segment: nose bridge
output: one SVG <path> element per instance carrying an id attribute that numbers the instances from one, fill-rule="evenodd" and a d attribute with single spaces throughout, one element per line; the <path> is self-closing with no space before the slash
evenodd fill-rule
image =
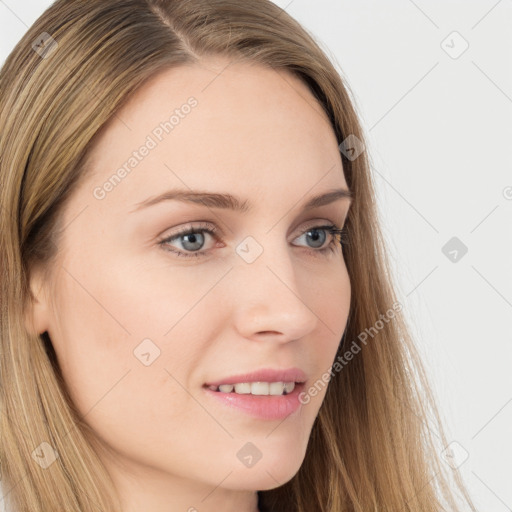
<path id="1" fill-rule="evenodd" d="M 246 237 L 236 248 L 237 256 L 233 276 L 236 284 L 235 295 L 235 306 L 237 310 L 238 327 L 247 337 L 258 332 L 267 331 L 282 333 L 286 339 L 300 338 L 315 328 L 317 318 L 305 301 L 291 256 L 286 244 L 277 241 L 279 236 L 264 236 L 264 245 L 251 236 Z"/>

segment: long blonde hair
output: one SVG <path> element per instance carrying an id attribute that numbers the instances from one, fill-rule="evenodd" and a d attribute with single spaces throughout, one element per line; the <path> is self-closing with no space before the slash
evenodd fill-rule
<path id="1" fill-rule="evenodd" d="M 34 23 L 9 56 L 0 72 L 0 224 L 1 303 L 0 344 L 0 461 L 5 499 L 15 512 L 77 511 L 89 512 L 121 510 L 112 481 L 93 448 L 93 433 L 68 396 L 48 334 L 30 335 L 23 320 L 30 295 L 29 274 L 33 264 L 42 264 L 48 273 L 58 247 L 62 206 L 86 173 L 85 161 L 98 133 L 137 89 L 158 72 L 211 55 L 219 55 L 290 71 L 304 81 L 327 114 L 340 144 L 349 136 L 365 141 L 348 88 L 314 38 L 286 13 L 268 0 L 86 0 L 58 0 Z M 364 151 L 355 159 L 346 151 L 340 151 L 348 186 L 354 197 L 346 225 L 350 243 L 343 249 L 353 291 L 349 317 L 338 353 L 341 359 L 352 346 L 353 358 L 334 367 L 323 404 L 313 427 L 304 462 L 296 475 L 282 486 L 259 493 L 262 506 L 274 512 L 390 512 L 458 510 L 460 497 L 476 511 L 458 473 L 442 461 L 439 451 L 448 444 L 421 362 L 409 334 L 409 329 L 394 292 L 393 281 L 379 224 L 368 155 Z M 33 451 L 46 442 L 58 452 L 58 460 L 45 469 L 34 462 Z M 391 307 L 395 313 L 384 322 L 382 317 Z"/>

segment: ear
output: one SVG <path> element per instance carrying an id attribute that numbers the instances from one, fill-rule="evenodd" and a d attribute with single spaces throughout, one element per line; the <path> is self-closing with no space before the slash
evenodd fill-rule
<path id="1" fill-rule="evenodd" d="M 28 332 L 33 335 L 40 335 L 49 329 L 49 315 L 50 311 L 48 299 L 43 278 L 43 271 L 39 268 L 31 268 L 29 280 L 30 282 L 29 296 L 27 302 L 25 313 L 25 324 Z"/>

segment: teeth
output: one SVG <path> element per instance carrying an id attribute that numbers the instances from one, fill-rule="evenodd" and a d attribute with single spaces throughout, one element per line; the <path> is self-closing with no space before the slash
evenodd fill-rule
<path id="1" fill-rule="evenodd" d="M 282 382 L 273 382 L 268 385 L 268 395 L 269 394 L 274 395 L 280 395 L 283 393 L 284 389 L 284 383 Z M 261 393 L 263 394 L 267 394 L 267 393 Z"/>
<path id="2" fill-rule="evenodd" d="M 210 389 L 224 393 L 229 393 L 234 392 L 238 394 L 267 395 L 272 395 L 276 396 L 289 394 L 295 389 L 295 382 L 271 382 L 273 383 L 265 382 L 254 382 L 252 383 L 246 383 L 228 384 L 220 385 L 218 388 L 214 386 L 209 386 Z"/>
<path id="3" fill-rule="evenodd" d="M 286 382 L 284 386 L 285 390 L 286 394 L 287 394 L 291 393 L 294 389 L 295 387 L 295 383 L 293 382 L 288 382 L 287 384 Z"/>
<path id="4" fill-rule="evenodd" d="M 235 384 L 234 388 L 236 393 L 241 394 L 251 394 L 251 384 L 249 383 L 238 383 L 240 384 Z"/>

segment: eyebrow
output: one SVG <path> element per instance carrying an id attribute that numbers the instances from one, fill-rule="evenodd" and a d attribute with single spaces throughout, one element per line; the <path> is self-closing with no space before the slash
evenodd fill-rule
<path id="1" fill-rule="evenodd" d="M 165 201 L 177 200 L 178 201 L 204 205 L 212 208 L 227 209 L 243 213 L 248 212 L 252 207 L 251 203 L 247 200 L 242 200 L 228 193 L 216 193 L 205 191 L 181 190 L 176 189 L 167 191 L 157 196 L 149 198 L 136 204 L 134 209 L 129 212 L 131 213 Z M 353 195 L 348 189 L 334 189 L 312 197 L 302 207 L 303 210 L 308 210 L 326 205 L 341 199 L 348 199 L 351 204 Z"/>

